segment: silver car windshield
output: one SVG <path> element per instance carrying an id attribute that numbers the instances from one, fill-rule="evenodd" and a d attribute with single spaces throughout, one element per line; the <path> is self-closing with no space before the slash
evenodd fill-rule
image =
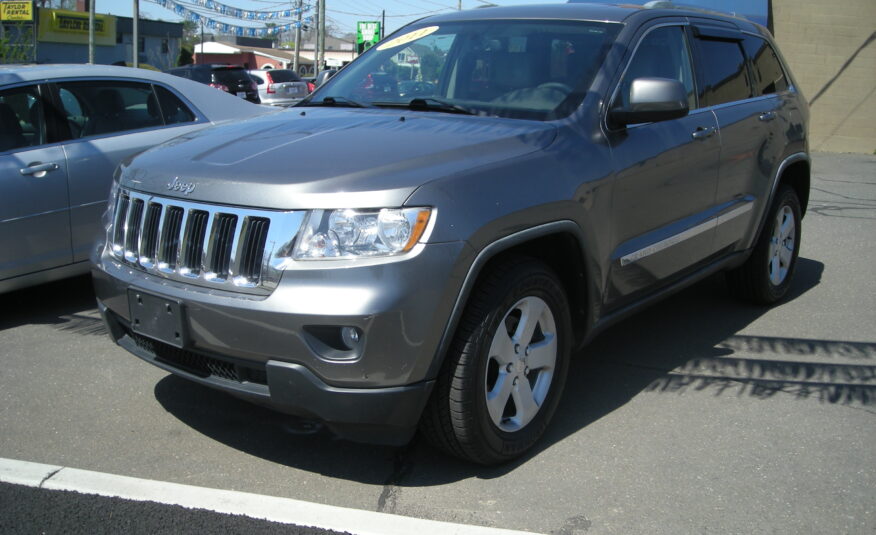
<path id="1" fill-rule="evenodd" d="M 620 24 L 596 22 L 491 20 L 436 24 L 420 23 L 404 28 L 369 50 L 316 91 L 301 105 L 358 107 L 362 106 L 403 107 L 419 110 L 544 120 L 550 120 L 566 116 L 579 105 L 619 28 Z"/>

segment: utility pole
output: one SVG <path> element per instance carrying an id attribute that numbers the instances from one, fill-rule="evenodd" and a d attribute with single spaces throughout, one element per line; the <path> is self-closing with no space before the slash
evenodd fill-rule
<path id="1" fill-rule="evenodd" d="M 88 63 L 90 64 L 94 64 L 95 40 L 94 34 L 95 14 L 95 0 L 89 0 L 89 29 L 88 40 L 89 38 L 88 51 L 89 56 Z"/>
<path id="2" fill-rule="evenodd" d="M 139 17 L 139 0 L 133 0 L 133 14 L 132 18 L 133 26 L 133 40 L 132 47 L 133 53 L 132 64 L 134 68 L 139 68 L 139 63 L 138 59 L 139 53 L 138 49 L 139 43 L 139 33 L 138 29 Z M 92 4 L 95 2 L 92 0 Z"/>
<path id="3" fill-rule="evenodd" d="M 385 28 L 385 10 L 382 10 L 381 20 L 380 31 L 379 40 L 382 40 L 384 36 Z"/>
<path id="4" fill-rule="evenodd" d="M 204 63 L 202 59 L 204 55 L 204 22 L 202 18 L 201 20 L 201 35 L 200 52 L 198 55 L 198 59 L 197 64 L 199 64 Z"/>
<path id="5" fill-rule="evenodd" d="M 319 52 L 318 57 L 318 64 L 317 69 L 321 70 L 324 64 L 325 46 L 325 4 L 326 0 L 319 0 L 319 39 L 318 48 Z"/>
<path id="6" fill-rule="evenodd" d="M 303 17 L 303 0 L 298 0 L 297 5 L 298 10 L 297 23 L 295 34 L 295 42 L 294 46 L 295 50 L 293 62 L 293 70 L 298 73 L 300 57 L 301 37 L 301 28 Z"/>

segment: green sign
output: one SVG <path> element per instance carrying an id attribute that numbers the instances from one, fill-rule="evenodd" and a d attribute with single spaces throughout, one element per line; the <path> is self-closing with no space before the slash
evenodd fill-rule
<path id="1" fill-rule="evenodd" d="M 359 21 L 357 24 L 357 53 L 361 53 L 363 52 L 380 41 L 381 35 L 380 21 Z"/>

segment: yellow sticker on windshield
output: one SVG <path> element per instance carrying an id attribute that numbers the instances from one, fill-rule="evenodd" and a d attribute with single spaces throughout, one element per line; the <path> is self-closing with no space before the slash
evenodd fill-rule
<path id="1" fill-rule="evenodd" d="M 412 42 L 436 32 L 439 28 L 438 26 L 430 26 L 413 31 L 396 38 L 390 40 L 378 46 L 377 49 L 381 51 L 393 48 Z"/>

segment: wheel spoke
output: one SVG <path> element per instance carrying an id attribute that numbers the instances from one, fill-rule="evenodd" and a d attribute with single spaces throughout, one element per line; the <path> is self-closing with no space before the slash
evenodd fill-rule
<path id="1" fill-rule="evenodd" d="M 513 337 L 515 342 L 519 344 L 523 347 L 527 346 L 530 342 L 540 319 L 545 309 L 545 303 L 539 299 L 529 299 L 522 303 L 520 308 L 522 313 L 519 324 Z"/>
<path id="2" fill-rule="evenodd" d="M 782 246 L 779 250 L 779 257 L 782 265 L 786 267 L 790 267 L 791 262 L 793 254 L 793 249 L 786 246 Z"/>
<path id="3" fill-rule="evenodd" d="M 534 398 L 534 394 L 528 381 L 524 379 L 519 381 L 514 387 L 512 391 L 512 395 L 517 410 L 517 414 L 514 418 L 519 426 L 523 426 L 530 422 L 537 412 L 539 407 Z"/>
<path id="4" fill-rule="evenodd" d="M 514 342 L 505 330 L 504 325 L 500 325 L 493 338 L 489 351 L 489 356 L 494 359 L 502 366 L 512 362 L 515 358 L 514 346 Z"/>
<path id="5" fill-rule="evenodd" d="M 545 340 L 529 346 L 529 354 L 526 358 L 526 365 L 532 370 L 553 369 L 556 363 L 557 345 L 557 339 L 555 333 L 545 333 Z"/>
<path id="6" fill-rule="evenodd" d="M 780 257 L 777 255 L 773 256 L 770 262 L 770 279 L 773 284 L 778 285 L 782 283 L 783 277 L 781 271 L 781 264 Z"/>
<path id="7" fill-rule="evenodd" d="M 493 389 L 487 393 L 487 407 L 492 420 L 497 425 L 501 424 L 504 411 L 512 394 L 513 386 L 513 377 L 501 371 Z"/>
<path id="8" fill-rule="evenodd" d="M 794 230 L 794 218 L 789 209 L 784 209 L 781 213 L 780 240 L 791 236 Z"/>

